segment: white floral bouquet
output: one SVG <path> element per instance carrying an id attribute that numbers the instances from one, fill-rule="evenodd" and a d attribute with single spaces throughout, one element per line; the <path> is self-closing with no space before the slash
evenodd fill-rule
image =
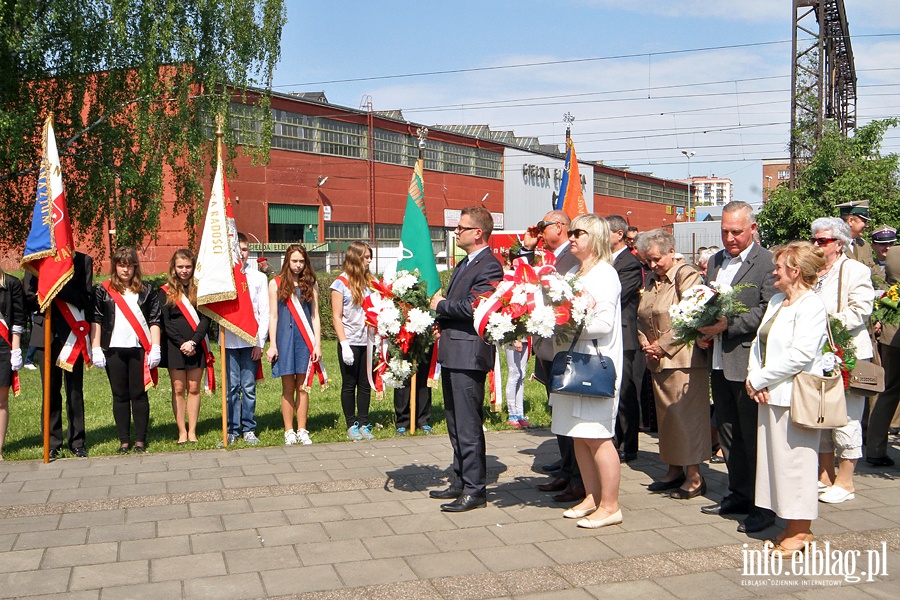
<path id="1" fill-rule="evenodd" d="M 712 282 L 708 285 L 695 285 L 683 294 L 681 301 L 669 307 L 672 329 L 675 333 L 675 342 L 686 344 L 690 347 L 697 339 L 703 336 L 699 329 L 713 324 L 722 317 L 729 317 L 746 312 L 748 308 L 736 298 L 737 293 L 754 284 L 740 284 L 733 287 L 727 284 Z"/>
<path id="2" fill-rule="evenodd" d="M 587 319 L 593 304 L 589 296 L 582 294 L 582 287 L 575 276 L 559 274 L 551 265 L 537 269 L 521 261 L 514 270 L 507 271 L 492 294 L 478 299 L 474 315 L 476 330 L 487 343 L 501 345 L 524 340 L 530 336 L 550 338 L 583 323 Z"/>
<path id="3" fill-rule="evenodd" d="M 380 383 L 394 388 L 402 387 L 426 357 L 435 340 L 433 327 L 436 315 L 430 308 L 430 302 L 426 289 L 426 283 L 420 279 L 418 269 L 411 272 L 402 270 L 386 276 L 381 280 L 372 282 L 372 293 L 363 301 L 367 324 L 375 329 L 378 339 L 378 363 L 375 369 L 377 394 Z"/>

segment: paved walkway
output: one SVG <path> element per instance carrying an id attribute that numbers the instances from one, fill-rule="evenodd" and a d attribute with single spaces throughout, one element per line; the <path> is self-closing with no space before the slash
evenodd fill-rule
<path id="1" fill-rule="evenodd" d="M 859 469 L 856 501 L 822 508 L 814 527 L 820 551 L 828 544 L 829 562 L 880 575 L 852 584 L 839 577 L 816 576 L 811 568 L 799 576 L 743 574 L 746 550 L 761 550 L 763 534 L 750 538 L 736 532 L 737 521 L 700 514 L 699 506 L 720 498 L 726 487 L 723 467 L 704 468 L 711 492 L 705 497 L 682 502 L 646 492 L 644 485 L 663 472 L 656 459 L 656 440 L 642 434 L 640 458 L 623 469 L 621 496 L 624 524 L 595 531 L 578 529 L 535 484 L 545 480 L 536 469 L 554 458 L 555 440 L 545 429 L 526 432 L 491 432 L 487 438 L 490 482 L 488 508 L 455 515 L 441 513 L 426 490 L 444 483 L 451 453 L 447 436 L 399 438 L 365 442 L 98 458 L 0 464 L 0 597 L 35 597 L 76 599 L 248 598 L 269 597 L 479 599 L 501 597 L 558 598 L 735 598 L 782 595 L 800 598 L 900 598 L 900 470 Z"/>

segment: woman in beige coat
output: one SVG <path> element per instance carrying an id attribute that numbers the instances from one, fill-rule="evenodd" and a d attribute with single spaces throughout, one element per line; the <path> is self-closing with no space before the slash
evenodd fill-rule
<path id="1" fill-rule="evenodd" d="M 709 381 L 705 351 L 696 346 L 690 347 L 675 342 L 668 310 L 693 286 L 703 283 L 700 274 L 675 253 L 673 235 L 661 229 L 638 234 L 636 246 L 654 272 L 642 296 L 638 311 L 638 335 L 652 379 L 659 431 L 659 458 L 669 465 L 667 475 L 647 487 L 652 492 L 672 490 L 671 498 L 688 499 L 706 493 L 706 484 L 700 474 L 699 464 L 708 457 L 711 445 L 709 419 Z"/>

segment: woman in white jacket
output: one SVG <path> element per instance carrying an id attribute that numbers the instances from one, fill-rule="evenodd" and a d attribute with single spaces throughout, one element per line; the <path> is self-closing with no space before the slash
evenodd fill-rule
<path id="1" fill-rule="evenodd" d="M 798 551 L 803 552 L 812 540 L 811 523 L 818 515 L 816 472 L 818 462 L 819 430 L 796 427 L 789 419 L 793 379 L 801 371 L 822 373 L 820 357 L 826 339 L 827 313 L 821 300 L 811 289 L 817 279 L 817 272 L 825 263 L 823 252 L 808 242 L 792 242 L 775 250 L 775 286 L 782 292 L 772 297 L 751 348 L 746 384 L 747 392 L 759 405 L 757 439 L 757 465 L 755 491 L 755 502 L 758 507 L 769 509 L 787 521 L 787 527 L 774 538 L 774 552 L 786 556 Z"/>
<path id="2" fill-rule="evenodd" d="M 571 251 L 582 263 L 578 274 L 585 291 L 593 300 L 590 316 L 573 351 L 581 353 L 596 355 L 598 351 L 615 366 L 616 383 L 614 396 L 607 398 L 550 393 L 550 400 L 553 410 L 551 429 L 553 433 L 574 438 L 575 454 L 586 492 L 585 500 L 563 513 L 565 518 L 579 518 L 578 527 L 595 528 L 622 523 L 622 516 L 618 502 L 620 475 L 620 463 L 617 450 L 612 442 L 614 436 L 623 356 L 623 348 L 620 301 L 621 285 L 617 274 L 611 263 L 610 237 L 608 225 L 605 220 L 591 213 L 574 218 L 569 228 Z M 569 345 L 555 349 L 565 350 Z"/>
<path id="3" fill-rule="evenodd" d="M 828 217 L 814 220 L 811 227 L 813 243 L 823 249 L 826 264 L 820 271 L 818 281 L 814 289 L 822 300 L 829 314 L 839 320 L 852 335 L 858 361 L 870 361 L 873 356 L 873 347 L 866 324 L 873 310 L 874 292 L 870 269 L 861 262 L 846 257 L 843 250 L 852 243 L 850 229 L 844 221 L 838 218 Z M 838 503 L 855 499 L 853 475 L 857 461 L 862 457 L 863 440 L 861 423 L 866 397 L 851 390 L 846 393 L 848 424 L 839 428 L 823 431 L 819 451 L 821 502 Z M 835 472 L 835 457 L 837 457 L 839 468 Z"/>

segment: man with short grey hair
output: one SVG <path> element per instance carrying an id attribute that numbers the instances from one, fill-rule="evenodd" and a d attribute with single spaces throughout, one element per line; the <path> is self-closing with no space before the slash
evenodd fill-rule
<path id="1" fill-rule="evenodd" d="M 757 228 L 750 204 L 733 200 L 722 209 L 721 236 L 724 248 L 708 260 L 707 281 L 731 285 L 750 284 L 737 293 L 737 299 L 748 308 L 747 312 L 719 320 L 714 324 L 699 330 L 708 337 L 697 342 L 702 347 L 711 347 L 711 387 L 720 442 L 725 457 L 729 478 L 729 493 L 720 503 L 700 508 L 706 514 L 750 513 L 737 530 L 748 533 L 761 531 L 774 523 L 774 512 L 754 506 L 756 466 L 757 404 L 748 396 L 745 385 L 750 348 L 770 299 L 775 294 L 772 253 L 753 241 Z"/>

